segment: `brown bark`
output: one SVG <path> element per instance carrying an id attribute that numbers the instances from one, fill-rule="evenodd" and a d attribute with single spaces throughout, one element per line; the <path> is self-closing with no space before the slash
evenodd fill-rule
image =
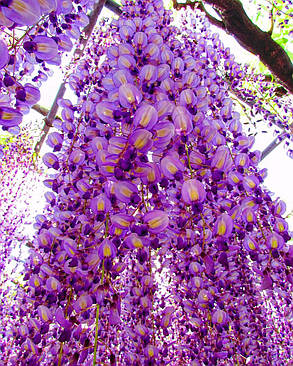
<path id="1" fill-rule="evenodd" d="M 220 14 L 222 18 L 220 26 L 224 25 L 224 29 L 236 39 L 245 49 L 258 56 L 263 63 L 269 68 L 272 73 L 289 92 L 293 93 L 293 65 L 289 57 L 281 46 L 272 39 L 270 32 L 264 32 L 250 20 L 245 11 L 240 0 L 204 0 L 201 2 L 189 1 L 185 4 L 178 4 L 177 1 L 173 1 L 175 7 L 180 7 L 189 5 L 194 9 L 195 4 L 199 4 L 200 8 L 206 12 L 202 7 L 201 3 L 209 4 L 215 8 Z M 210 20 L 211 15 L 207 16 Z"/>

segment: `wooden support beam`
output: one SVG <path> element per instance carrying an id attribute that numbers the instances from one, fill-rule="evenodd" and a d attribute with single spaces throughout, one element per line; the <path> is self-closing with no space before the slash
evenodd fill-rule
<path id="1" fill-rule="evenodd" d="M 58 100 L 62 98 L 63 98 L 64 95 L 66 90 L 65 82 L 63 82 L 60 86 L 53 103 L 49 112 L 44 119 L 45 124 L 44 125 L 40 138 L 35 147 L 35 152 L 37 157 L 43 144 L 51 127 L 57 113 L 59 107 L 58 104 Z"/>
<path id="2" fill-rule="evenodd" d="M 285 138 L 285 134 L 284 133 L 274 139 L 262 152 L 260 160 L 261 161 L 266 158 L 269 154 L 283 142 Z"/>
<path id="3" fill-rule="evenodd" d="M 111 0 L 107 0 L 105 4 L 105 7 L 116 14 L 117 15 L 119 16 L 122 12 L 119 6 L 115 1 Z"/>

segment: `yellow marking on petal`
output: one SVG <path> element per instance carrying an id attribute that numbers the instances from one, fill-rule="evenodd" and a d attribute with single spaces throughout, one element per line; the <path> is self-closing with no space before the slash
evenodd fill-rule
<path id="1" fill-rule="evenodd" d="M 111 249 L 109 245 L 105 245 L 103 249 L 103 253 L 104 257 L 108 257 L 111 256 Z"/>
<path id="2" fill-rule="evenodd" d="M 48 243 L 47 239 L 45 238 L 47 237 L 41 237 L 40 242 L 41 240 L 42 245 L 47 245 Z"/>
<path id="3" fill-rule="evenodd" d="M 3 113 L 1 118 L 4 120 L 11 120 L 13 118 L 13 114 L 11 113 L 5 112 Z"/>
<path id="4" fill-rule="evenodd" d="M 135 167 L 135 171 L 136 173 L 140 173 L 144 172 L 145 168 L 141 167 L 137 167 L 136 169 Z"/>
<path id="5" fill-rule="evenodd" d="M 16 11 L 22 13 L 28 11 L 29 9 L 26 4 L 22 1 L 16 0 L 17 1 L 13 1 L 11 8 L 12 8 Z"/>
<path id="6" fill-rule="evenodd" d="M 195 327 L 199 327 L 202 325 L 200 323 L 194 320 L 193 319 L 192 323 Z"/>
<path id="7" fill-rule="evenodd" d="M 79 304 L 81 309 L 85 309 L 87 307 L 87 303 L 84 297 L 83 297 L 79 300 Z"/>
<path id="8" fill-rule="evenodd" d="M 253 222 L 254 217 L 252 212 L 248 212 L 247 217 L 247 221 L 249 222 Z"/>
<path id="9" fill-rule="evenodd" d="M 240 180 L 237 175 L 233 175 L 232 178 L 233 182 L 235 183 L 239 183 Z"/>
<path id="10" fill-rule="evenodd" d="M 142 248 L 143 246 L 142 241 L 140 239 L 136 238 L 133 240 L 133 244 L 135 248 Z"/>
<path id="11" fill-rule="evenodd" d="M 73 248 L 69 247 L 69 253 L 70 251 L 71 255 L 74 255 L 75 254 L 75 250 L 74 252 Z"/>
<path id="12" fill-rule="evenodd" d="M 114 171 L 114 166 L 106 166 L 106 171 L 110 173 L 113 173 Z"/>
<path id="13" fill-rule="evenodd" d="M 144 127 L 147 126 L 150 121 L 151 115 L 150 113 L 146 112 L 143 116 L 140 122 L 140 125 Z"/>
<path id="14" fill-rule="evenodd" d="M 148 82 L 151 78 L 153 73 L 152 72 L 151 68 L 148 68 L 145 76 L 145 80 L 148 80 Z"/>
<path id="15" fill-rule="evenodd" d="M 225 156 L 223 157 L 217 162 L 216 166 L 219 170 L 220 169 L 224 166 L 225 159 Z"/>
<path id="16" fill-rule="evenodd" d="M 166 167 L 169 172 L 173 174 L 174 174 L 178 171 L 177 167 L 172 163 L 170 162 L 168 163 L 167 163 Z"/>
<path id="17" fill-rule="evenodd" d="M 160 137 L 164 137 L 168 134 L 168 130 L 167 128 L 163 128 L 157 131 L 157 136 Z"/>
<path id="18" fill-rule="evenodd" d="M 191 104 L 192 103 L 192 99 L 190 94 L 188 93 L 186 93 L 185 96 L 187 104 Z"/>
<path id="19" fill-rule="evenodd" d="M 278 242 L 276 238 L 274 236 L 271 241 L 271 247 L 273 248 L 277 248 L 278 246 Z"/>
<path id="20" fill-rule="evenodd" d="M 47 44 L 43 43 L 38 43 L 37 46 L 37 51 L 42 52 L 48 52 L 50 49 Z"/>
<path id="21" fill-rule="evenodd" d="M 218 323 L 222 323 L 223 321 L 223 316 L 222 312 L 219 312 L 218 316 L 217 317 L 217 321 Z"/>
<path id="22" fill-rule="evenodd" d="M 242 157 L 239 162 L 240 167 L 241 166 L 244 166 L 245 165 L 245 161 L 244 157 Z"/>
<path id="23" fill-rule="evenodd" d="M 191 201 L 195 201 L 198 200 L 199 196 L 199 195 L 197 190 L 193 188 L 190 188 L 189 190 L 189 194 Z"/>
<path id="24" fill-rule="evenodd" d="M 154 46 L 150 47 L 150 48 L 148 52 L 149 57 L 150 56 L 154 55 L 156 51 L 156 48 L 157 47 Z"/>
<path id="25" fill-rule="evenodd" d="M 138 331 L 141 336 L 144 336 L 146 334 L 144 330 L 142 329 L 144 328 L 138 327 Z"/>
<path id="26" fill-rule="evenodd" d="M 36 278 L 35 277 L 34 282 L 35 287 L 38 287 L 40 284 L 40 282 L 38 278 Z"/>
<path id="27" fill-rule="evenodd" d="M 123 58 L 122 63 L 124 67 L 129 68 L 131 65 L 131 63 L 129 62 L 130 61 L 125 58 Z"/>
<path id="28" fill-rule="evenodd" d="M 117 271 L 115 272 L 119 272 L 122 268 L 122 265 L 120 264 L 118 264 L 115 270 Z"/>
<path id="29" fill-rule="evenodd" d="M 151 228 L 155 228 L 159 227 L 162 223 L 162 218 L 158 217 L 159 218 L 155 218 L 149 221 L 148 223 Z"/>
<path id="30" fill-rule="evenodd" d="M 248 184 L 250 188 L 254 188 L 256 185 L 254 181 L 253 180 L 249 180 L 248 183 Z"/>
<path id="31" fill-rule="evenodd" d="M 168 326 L 170 322 L 170 317 L 168 316 L 166 316 L 164 322 L 163 323 L 164 327 L 168 327 Z"/>
<path id="32" fill-rule="evenodd" d="M 198 288 L 202 287 L 201 286 L 201 282 L 199 278 L 196 278 L 194 281 L 195 286 Z"/>
<path id="33" fill-rule="evenodd" d="M 121 76 L 117 79 L 119 80 L 121 84 L 126 84 L 127 83 L 127 79 L 126 79 L 125 75 L 119 75 Z"/>
<path id="34" fill-rule="evenodd" d="M 60 262 L 60 263 L 64 261 L 65 255 L 64 253 L 62 256 L 61 254 L 58 258 L 58 262 Z"/>
<path id="35" fill-rule="evenodd" d="M 226 226 L 224 222 L 220 222 L 219 226 L 218 227 L 218 235 L 224 235 L 226 232 Z"/>
<path id="36" fill-rule="evenodd" d="M 202 297 L 204 301 L 208 301 L 208 295 L 207 294 L 203 294 Z"/>
<path id="37" fill-rule="evenodd" d="M 87 191 L 87 187 L 86 186 L 82 186 L 80 187 L 83 192 L 86 192 Z"/>
<path id="38" fill-rule="evenodd" d="M 71 117 L 71 115 L 69 111 L 67 110 L 65 110 L 65 113 L 66 119 L 70 119 Z"/>
<path id="39" fill-rule="evenodd" d="M 118 221 L 121 226 L 128 227 L 129 226 L 129 222 L 128 221 L 121 218 L 120 217 Z"/>
<path id="40" fill-rule="evenodd" d="M 149 357 L 153 357 L 154 355 L 154 349 L 151 347 L 148 348 L 148 353 Z"/>
<path id="41" fill-rule="evenodd" d="M 285 230 L 284 225 L 282 223 L 278 223 L 278 230 L 281 232 Z"/>
<path id="42" fill-rule="evenodd" d="M 148 303 L 146 299 L 144 297 L 141 302 L 142 306 L 146 308 L 148 307 Z"/>
<path id="43" fill-rule="evenodd" d="M 97 210 L 99 211 L 103 211 L 105 209 L 105 205 L 104 201 L 100 200 L 97 205 Z"/>
<path id="44" fill-rule="evenodd" d="M 36 349 L 33 342 L 30 342 L 31 351 L 35 354 L 36 354 Z"/>
<path id="45" fill-rule="evenodd" d="M 49 320 L 48 319 L 47 312 L 42 309 L 41 312 L 42 317 L 45 322 Z"/>
<path id="46" fill-rule="evenodd" d="M 137 149 L 141 149 L 142 148 L 146 145 L 147 141 L 146 137 L 144 136 L 140 137 L 138 137 L 135 142 L 134 144 Z"/>
<path id="47" fill-rule="evenodd" d="M 131 104 L 135 102 L 135 99 L 133 94 L 131 90 L 128 91 L 127 89 L 126 93 L 126 97 L 129 102 L 130 104 L 131 102 Z"/>
<path id="48" fill-rule="evenodd" d="M 103 115 L 109 117 L 113 117 L 113 111 L 110 109 L 106 109 L 103 111 Z"/>

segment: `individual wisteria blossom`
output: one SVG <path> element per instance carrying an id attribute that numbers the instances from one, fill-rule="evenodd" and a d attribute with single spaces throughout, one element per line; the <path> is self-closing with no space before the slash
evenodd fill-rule
<path id="1" fill-rule="evenodd" d="M 291 237 L 284 219 L 285 205 L 281 200 L 273 201 L 262 184 L 264 173 L 257 168 L 258 153 L 251 152 L 253 140 L 242 131 L 239 113 L 234 112 L 228 85 L 216 68 L 222 57 L 227 60 L 227 52 L 218 37 L 209 30 L 208 24 L 192 17 L 193 29 L 171 26 L 171 12 L 164 9 L 162 0 L 132 2 L 123 0 L 123 14 L 109 25 L 103 22 L 93 35 L 83 58 L 71 66 L 68 82 L 77 98 L 75 106 L 68 100 L 60 100 L 62 122 L 54 121 L 57 130 L 48 136 L 48 145 L 54 150 L 43 155 L 43 163 L 54 172 L 45 180 L 47 209 L 35 219 L 36 232 L 24 270 L 24 285 L 18 289 L 15 320 L 4 335 L 2 362 L 13 365 L 175 365 L 284 365 L 292 356 L 292 284 L 293 249 L 288 242 Z M 28 40 L 32 58 L 44 60 L 52 51 L 45 35 L 36 35 Z M 50 13 L 54 25 L 56 14 L 71 14 L 72 2 L 58 2 L 55 14 Z M 35 49 L 39 39 L 45 55 L 38 57 Z M 53 38 L 58 48 L 61 41 Z"/>

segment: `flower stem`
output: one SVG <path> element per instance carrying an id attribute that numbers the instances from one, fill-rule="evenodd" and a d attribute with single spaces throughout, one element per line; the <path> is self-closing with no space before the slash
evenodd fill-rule
<path id="1" fill-rule="evenodd" d="M 94 349 L 93 366 L 96 366 L 97 347 L 98 339 L 98 332 L 99 318 L 100 306 L 101 305 L 97 304 L 96 309 L 96 314 L 95 331 Z M 102 271 L 101 284 L 103 284 L 104 278 L 104 272 L 105 274 L 104 267 L 104 261 L 103 259 L 102 267 Z"/>

